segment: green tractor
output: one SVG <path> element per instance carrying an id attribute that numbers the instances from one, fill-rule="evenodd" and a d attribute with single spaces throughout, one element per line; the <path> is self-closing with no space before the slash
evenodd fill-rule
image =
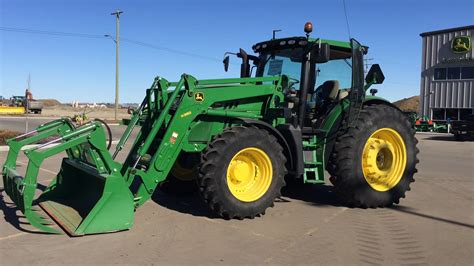
<path id="1" fill-rule="evenodd" d="M 355 207 L 372 208 L 390 206 L 405 196 L 416 172 L 417 156 L 416 140 L 410 123 L 403 113 L 385 99 L 365 94 L 370 86 L 384 82 L 384 75 L 378 65 L 373 65 L 364 80 L 363 57 L 369 49 L 353 39 L 346 42 L 310 38 L 312 24 L 305 25 L 306 36 L 276 39 L 257 43 L 252 47 L 256 55 L 249 55 L 242 49 L 234 54 L 242 60 L 240 78 L 200 80 L 184 73 L 178 82 L 171 82 L 161 77 L 155 78 L 139 108 L 135 110 L 128 126 L 113 152 L 108 150 L 111 139 L 101 121 L 92 121 L 76 128 L 70 119 L 64 118 L 41 125 L 35 130 L 8 141 L 10 150 L 3 168 L 3 181 L 6 192 L 33 226 L 47 232 L 60 233 L 50 222 L 51 217 L 62 229 L 74 236 L 117 231 L 131 228 L 134 222 L 134 212 L 150 198 L 157 188 L 184 190 L 191 183 L 197 184 L 198 191 L 211 210 L 226 219 L 254 218 L 263 214 L 272 205 L 287 181 L 314 184 L 325 183 L 325 169 L 329 173 L 334 189 L 345 204 Z M 61 168 L 56 177 L 39 196 L 35 197 L 39 169 L 44 159 L 63 152 L 67 155 L 62 161 Z M 55 136 L 54 140 L 23 151 L 30 160 L 25 173 L 20 174 L 16 168 L 16 160 L 22 147 Z M 119 163 L 115 157 L 124 147 L 137 125 L 140 129 L 125 160 Z M 224 59 L 225 70 L 229 65 L 229 56 Z"/>

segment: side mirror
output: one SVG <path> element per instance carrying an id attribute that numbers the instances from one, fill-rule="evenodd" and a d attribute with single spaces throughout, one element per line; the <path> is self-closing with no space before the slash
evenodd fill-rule
<path id="1" fill-rule="evenodd" d="M 315 63 L 325 63 L 329 61 L 330 59 L 330 45 L 326 43 L 322 43 L 319 45 L 320 44 L 316 44 L 317 49 L 316 50 Z"/>
<path id="2" fill-rule="evenodd" d="M 366 83 L 369 84 L 369 83 L 374 84 L 382 84 L 385 78 L 379 64 L 373 64 L 370 69 L 368 73 L 365 78 Z"/>
<path id="3" fill-rule="evenodd" d="M 225 58 L 223 59 L 224 69 L 226 73 L 228 70 L 229 64 L 229 60 L 230 60 L 229 56 L 225 56 Z"/>

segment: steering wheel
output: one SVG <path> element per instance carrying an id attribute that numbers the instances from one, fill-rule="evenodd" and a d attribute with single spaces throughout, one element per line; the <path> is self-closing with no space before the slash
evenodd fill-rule
<path id="1" fill-rule="evenodd" d="M 298 81 L 300 80 L 298 80 L 294 78 L 288 77 L 289 81 L 288 80 L 288 84 L 287 88 L 282 92 L 286 95 L 290 95 L 292 91 L 293 92 L 297 90 L 296 89 L 292 87 L 300 82 Z"/>
<path id="2" fill-rule="evenodd" d="M 289 82 L 288 87 L 290 88 L 299 83 L 301 82 L 297 79 L 289 77 Z"/>

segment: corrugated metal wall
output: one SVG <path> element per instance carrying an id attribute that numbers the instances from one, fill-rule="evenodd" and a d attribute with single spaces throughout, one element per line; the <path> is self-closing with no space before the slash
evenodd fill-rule
<path id="1" fill-rule="evenodd" d="M 472 38 L 474 35 L 474 28 L 464 30 L 446 33 L 431 35 L 422 37 L 422 55 L 420 99 L 420 113 L 423 115 L 431 116 L 431 108 L 474 108 L 474 80 L 452 80 L 434 81 L 434 68 L 443 67 L 474 66 L 473 49 L 469 52 L 465 54 L 454 54 L 451 50 L 451 42 L 454 37 L 459 36 L 471 36 L 471 41 L 474 45 Z M 461 58 L 471 58 L 471 61 L 465 62 L 443 62 L 443 58 Z"/>

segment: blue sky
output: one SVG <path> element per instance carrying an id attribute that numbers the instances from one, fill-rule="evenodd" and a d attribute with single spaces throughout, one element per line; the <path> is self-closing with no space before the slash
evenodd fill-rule
<path id="1" fill-rule="evenodd" d="M 157 74 L 174 81 L 183 73 L 188 73 L 198 78 L 238 77 L 239 66 L 234 64 L 226 74 L 220 61 L 225 51 L 237 51 L 240 46 L 250 52 L 252 44 L 271 38 L 272 29 L 282 29 L 278 36 L 294 36 L 303 35 L 303 26 L 306 21 L 312 21 L 314 25 L 313 37 L 341 40 L 349 39 L 341 0 L 324 1 L 308 0 L 268 0 L 239 1 L 215 0 L 183 1 L 179 0 L 165 1 L 137 0 L 133 1 L 92 0 L 42 0 L 0 0 L 0 27 L 15 28 L 100 35 L 115 34 L 115 18 L 109 14 L 118 8 L 124 11 L 121 20 L 121 37 L 193 54 L 201 55 L 205 58 L 174 53 L 165 50 L 153 49 L 126 42 L 121 42 L 121 57 L 120 102 L 140 102 L 146 89 Z M 31 86 L 35 98 L 55 98 L 66 103 L 75 100 L 93 102 L 113 102 L 115 81 L 115 46 L 111 39 L 104 38 L 84 38 L 21 33 L 0 30 L 0 94 L 6 97 L 24 93 L 27 76 L 31 73 Z M 406 0 L 346 0 L 351 35 L 370 48 L 368 57 L 381 65 L 386 77 L 385 84 L 378 86 L 379 95 L 394 100 L 419 94 L 421 50 L 421 32 L 474 24 L 474 1 Z"/>

